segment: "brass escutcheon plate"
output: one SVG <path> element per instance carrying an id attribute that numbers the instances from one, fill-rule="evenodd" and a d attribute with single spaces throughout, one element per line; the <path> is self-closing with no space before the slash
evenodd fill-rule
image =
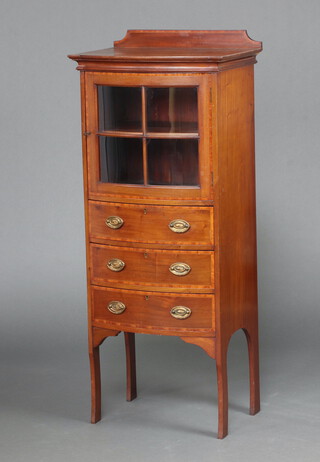
<path id="1" fill-rule="evenodd" d="M 123 270 L 125 266 L 125 262 L 120 259 L 115 258 L 108 261 L 107 265 L 108 269 L 115 272 L 119 272 Z"/>
<path id="2" fill-rule="evenodd" d="M 123 303 L 119 301 L 111 301 L 108 305 L 107 307 L 110 312 L 114 314 L 120 314 L 124 312 L 126 308 L 126 305 Z"/>
<path id="3" fill-rule="evenodd" d="M 187 264 L 182 262 L 175 262 L 177 263 L 173 263 L 169 268 L 169 271 L 173 274 L 177 276 L 183 276 L 187 275 L 191 271 L 191 267 Z"/>
<path id="4" fill-rule="evenodd" d="M 187 232 L 190 228 L 190 224 L 186 221 L 182 219 L 175 219 L 169 223 L 169 226 L 170 230 L 176 233 L 183 233 Z"/>
<path id="5" fill-rule="evenodd" d="M 192 312 L 190 308 L 183 306 L 174 306 L 170 311 L 170 313 L 174 318 L 183 320 L 184 319 L 188 318 L 191 314 Z"/>
<path id="6" fill-rule="evenodd" d="M 114 229 L 118 229 L 122 227 L 124 223 L 124 221 L 121 217 L 117 216 L 109 216 L 105 221 L 106 224 L 109 228 Z"/>

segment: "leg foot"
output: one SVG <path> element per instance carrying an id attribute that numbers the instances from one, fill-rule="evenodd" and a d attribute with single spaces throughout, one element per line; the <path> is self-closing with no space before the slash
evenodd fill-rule
<path id="1" fill-rule="evenodd" d="M 227 436 L 228 432 L 228 396 L 227 361 L 227 354 L 225 353 L 216 359 L 217 376 L 218 388 L 218 438 L 222 439 Z"/>
<path id="2" fill-rule="evenodd" d="M 127 401 L 131 401 L 137 397 L 136 374 L 136 370 L 135 347 L 135 334 L 126 332 L 124 334 L 125 339 L 126 359 L 126 372 L 127 380 L 126 397 Z"/>
<path id="3" fill-rule="evenodd" d="M 89 354 L 90 361 L 91 381 L 91 423 L 95 423 L 101 420 L 101 385 L 100 362 L 99 347 L 93 347 Z"/>
<path id="4" fill-rule="evenodd" d="M 89 332 L 89 358 L 90 362 L 91 382 L 91 423 L 95 423 L 101 420 L 101 384 L 100 361 L 99 347 L 105 339 L 110 336 L 117 336 L 119 333 L 119 331 L 104 329 L 93 327 Z"/>
<path id="5" fill-rule="evenodd" d="M 259 371 L 259 353 L 258 336 L 257 329 L 247 330 L 248 329 L 243 329 L 247 338 L 249 358 L 250 387 L 250 415 L 254 415 L 260 411 L 260 394 Z"/>

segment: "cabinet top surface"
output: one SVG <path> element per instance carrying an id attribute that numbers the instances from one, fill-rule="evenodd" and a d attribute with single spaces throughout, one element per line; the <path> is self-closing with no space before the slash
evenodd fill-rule
<path id="1" fill-rule="evenodd" d="M 250 39 L 245 30 L 239 30 L 229 31 L 223 30 L 219 31 L 163 30 L 129 30 L 123 39 L 114 42 L 114 48 L 109 48 L 77 54 L 69 55 L 69 58 L 78 61 L 88 60 L 93 61 L 171 61 L 175 62 L 184 61 L 189 61 L 224 62 L 254 56 L 262 50 L 262 43 L 254 40 Z"/>

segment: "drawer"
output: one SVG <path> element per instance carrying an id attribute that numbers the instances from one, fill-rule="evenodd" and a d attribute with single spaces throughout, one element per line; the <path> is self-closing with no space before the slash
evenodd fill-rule
<path id="1" fill-rule="evenodd" d="M 112 243 L 118 245 L 131 246 L 151 245 L 155 247 L 186 248 L 213 249 L 213 207 L 188 207 L 156 206 L 129 204 L 108 203 L 89 201 L 89 237 L 91 242 L 104 243 Z"/>
<path id="2" fill-rule="evenodd" d="M 96 244 L 90 244 L 90 260 L 91 280 L 92 284 L 123 288 L 136 288 L 140 290 L 144 288 L 151 290 L 185 291 L 212 292 L 213 288 L 214 253 L 207 251 L 174 251 L 108 246 Z"/>
<path id="3" fill-rule="evenodd" d="M 99 327 L 112 328 L 116 328 L 120 330 L 130 329 L 139 331 L 151 329 L 165 330 L 206 329 L 214 330 L 214 296 L 207 294 L 173 294 L 124 290 L 120 290 L 91 286 L 92 306 L 92 316 L 93 324 Z"/>

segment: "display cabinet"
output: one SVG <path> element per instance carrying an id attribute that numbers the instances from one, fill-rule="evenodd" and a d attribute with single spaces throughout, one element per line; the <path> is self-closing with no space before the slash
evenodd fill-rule
<path id="1" fill-rule="evenodd" d="M 259 412 L 259 385 L 255 205 L 253 66 L 262 43 L 251 40 L 245 31 L 139 31 L 132 30 L 112 48 L 69 56 L 78 62 L 81 78 L 82 126 L 88 289 L 89 350 L 92 391 L 92 423 L 101 419 L 101 394 L 99 348 L 105 338 L 124 332 L 126 351 L 127 383 L 127 400 L 136 398 L 135 333 L 179 336 L 186 342 L 200 346 L 216 361 L 218 388 L 219 438 L 226 436 L 228 425 L 227 354 L 229 340 L 235 331 L 243 328 L 248 342 L 250 370 L 250 414 Z"/>

